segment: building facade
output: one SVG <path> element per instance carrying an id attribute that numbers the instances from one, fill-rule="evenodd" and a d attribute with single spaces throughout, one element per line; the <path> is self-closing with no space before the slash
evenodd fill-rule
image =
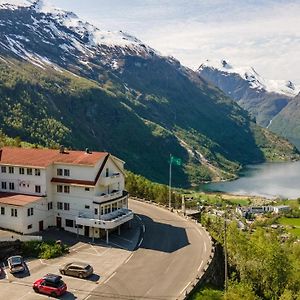
<path id="1" fill-rule="evenodd" d="M 89 237 L 98 238 L 104 235 L 108 238 L 108 231 L 118 228 L 133 218 L 133 212 L 128 209 L 128 196 L 125 190 L 124 162 L 110 154 L 105 152 L 74 151 L 43 149 L 33 149 L 5 147 L 0 150 L 0 227 L 25 234 L 29 234 L 53 226 L 82 235 Z"/>

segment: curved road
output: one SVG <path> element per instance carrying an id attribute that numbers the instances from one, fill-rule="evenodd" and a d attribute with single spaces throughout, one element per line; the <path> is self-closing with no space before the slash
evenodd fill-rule
<path id="1" fill-rule="evenodd" d="M 149 204 L 130 200 L 129 204 L 131 209 L 135 212 L 141 223 L 141 235 L 139 247 L 105 282 L 98 287 L 87 297 L 89 300 L 104 299 L 177 299 L 180 295 L 184 294 L 187 286 L 197 275 L 199 270 L 205 266 L 209 258 L 211 247 L 211 243 L 209 237 L 204 230 L 200 229 L 197 225 L 163 209 Z"/>

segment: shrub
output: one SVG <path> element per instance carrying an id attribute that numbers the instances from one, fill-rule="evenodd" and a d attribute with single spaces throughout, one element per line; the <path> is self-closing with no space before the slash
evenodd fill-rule
<path id="1" fill-rule="evenodd" d="M 68 248 L 66 245 L 62 244 L 58 244 L 53 241 L 48 242 L 34 241 L 30 241 L 28 242 L 24 242 L 22 245 L 22 250 L 24 255 L 38 258 L 47 259 L 55 258 L 60 256 L 68 252 Z"/>

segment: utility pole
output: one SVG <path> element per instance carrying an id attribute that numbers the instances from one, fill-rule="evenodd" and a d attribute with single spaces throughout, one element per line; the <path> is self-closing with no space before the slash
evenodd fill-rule
<path id="1" fill-rule="evenodd" d="M 227 208 L 225 209 L 224 222 L 224 262 L 225 280 L 225 292 L 227 292 L 228 288 L 228 272 L 227 255 L 227 237 L 226 239 L 227 232 L 226 234 L 227 229 L 226 218 L 227 212 Z"/>
<path id="2" fill-rule="evenodd" d="M 172 156 L 170 153 L 170 158 L 169 173 L 169 208 L 171 211 L 171 186 L 172 170 Z"/>

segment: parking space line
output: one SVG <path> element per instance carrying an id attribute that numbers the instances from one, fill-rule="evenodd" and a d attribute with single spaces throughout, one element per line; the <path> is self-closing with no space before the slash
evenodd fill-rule
<path id="1" fill-rule="evenodd" d="M 91 244 L 92 245 L 90 245 L 93 250 L 95 251 L 97 256 L 99 256 L 100 253 L 99 253 L 95 247 Z"/>
<path id="2" fill-rule="evenodd" d="M 143 236 L 138 245 L 138 247 L 140 247 L 143 241 Z"/>
<path id="3" fill-rule="evenodd" d="M 125 264 L 130 260 L 133 255 L 133 253 L 131 253 L 131 255 L 125 260 L 124 264 Z"/>
<path id="4" fill-rule="evenodd" d="M 200 266 L 199 266 L 197 271 L 199 272 L 202 266 L 203 262 L 203 261 L 202 259 Z"/>
<path id="5" fill-rule="evenodd" d="M 186 283 L 188 284 L 181 290 L 180 295 L 185 291 L 190 284 L 192 282 L 188 282 L 190 283 Z"/>
<path id="6" fill-rule="evenodd" d="M 74 246 L 76 247 L 70 249 L 70 251 L 79 251 L 77 250 L 83 247 L 87 245 L 86 244 L 82 244 L 78 246 Z"/>
<path id="7" fill-rule="evenodd" d="M 116 275 L 116 272 L 113 273 L 102 283 L 105 284 Z"/>
<path id="8" fill-rule="evenodd" d="M 22 296 L 17 299 L 19 300 L 25 298 L 30 294 L 32 293 L 32 291 L 28 291 L 27 293 Z"/>

